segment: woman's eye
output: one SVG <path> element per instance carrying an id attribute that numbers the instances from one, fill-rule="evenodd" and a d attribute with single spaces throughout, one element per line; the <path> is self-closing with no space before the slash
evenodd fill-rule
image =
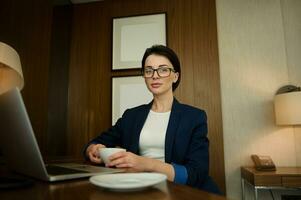
<path id="1" fill-rule="evenodd" d="M 162 72 L 168 72 L 168 68 L 160 68 L 159 70 Z"/>

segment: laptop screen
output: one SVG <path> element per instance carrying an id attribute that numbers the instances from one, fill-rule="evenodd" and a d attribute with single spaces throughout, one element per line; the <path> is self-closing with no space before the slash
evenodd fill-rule
<path id="1" fill-rule="evenodd" d="M 21 95 L 19 89 L 15 88 L 5 93 L 0 95 L 0 144 L 5 160 L 10 168 L 20 173 L 28 175 L 45 180 L 47 180 L 47 174 L 41 153 L 40 152 L 29 118 Z"/>

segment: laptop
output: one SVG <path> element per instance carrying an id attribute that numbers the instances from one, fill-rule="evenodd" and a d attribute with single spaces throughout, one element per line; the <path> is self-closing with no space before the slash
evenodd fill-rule
<path id="1" fill-rule="evenodd" d="M 122 170 L 113 168 L 109 168 L 82 164 L 70 163 L 65 163 L 45 165 L 37 142 L 19 89 L 15 88 L 5 93 L 0 95 L 0 148 L 9 168 L 19 173 L 42 180 L 51 182 L 79 178 L 88 177 L 99 174 L 107 174 L 121 172 Z"/>

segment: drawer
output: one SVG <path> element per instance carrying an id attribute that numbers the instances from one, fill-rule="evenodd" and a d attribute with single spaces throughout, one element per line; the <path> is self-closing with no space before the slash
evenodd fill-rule
<path id="1" fill-rule="evenodd" d="M 282 177 L 282 185 L 286 187 L 301 187 L 301 177 L 299 176 L 288 176 L 286 177 Z"/>
<path id="2" fill-rule="evenodd" d="M 280 176 L 256 176 L 254 180 L 254 184 L 257 186 L 282 186 L 282 181 Z"/>

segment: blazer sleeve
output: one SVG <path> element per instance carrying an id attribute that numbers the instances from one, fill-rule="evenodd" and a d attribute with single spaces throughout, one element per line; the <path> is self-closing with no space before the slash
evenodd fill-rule
<path id="1" fill-rule="evenodd" d="M 209 142 L 207 136 L 207 117 L 205 111 L 195 108 L 187 107 L 182 109 L 182 119 L 179 126 L 174 148 L 171 163 L 173 165 L 175 172 L 175 177 L 174 181 L 177 183 L 186 184 L 194 187 L 201 188 L 205 184 L 209 177 Z"/>
<path id="2" fill-rule="evenodd" d="M 190 141 L 187 153 L 185 159 L 185 163 L 184 165 L 187 171 L 187 180 L 186 184 L 191 186 L 196 187 L 209 192 L 217 194 L 222 194 L 217 185 L 209 175 L 209 141 L 207 137 L 208 130 L 207 125 L 207 117 L 205 112 L 201 110 L 195 119 L 197 119 L 193 127 Z"/>
<path id="3" fill-rule="evenodd" d="M 187 170 L 188 177 L 187 178 L 187 183 L 188 185 L 200 187 L 207 180 L 209 171 L 209 142 L 207 136 L 208 129 L 207 126 L 207 117 L 205 112 L 201 110 L 196 118 L 196 121 L 192 129 L 192 132 L 190 142 L 186 156 L 185 160 L 186 160 L 185 166 Z"/>
<path id="4" fill-rule="evenodd" d="M 89 145 L 94 144 L 102 144 L 106 146 L 107 147 L 112 147 L 121 146 L 121 138 L 123 134 L 125 119 L 127 114 L 127 110 L 126 110 L 121 118 L 118 119 L 115 125 L 110 128 L 106 131 L 102 132 L 100 135 L 88 142 L 88 144 L 84 146 L 83 150 L 83 154 L 87 160 L 87 158 L 85 152 Z"/>

